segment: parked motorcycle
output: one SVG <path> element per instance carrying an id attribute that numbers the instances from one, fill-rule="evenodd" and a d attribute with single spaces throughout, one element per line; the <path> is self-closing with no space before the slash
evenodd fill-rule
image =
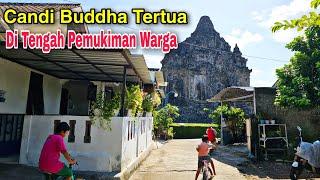
<path id="1" fill-rule="evenodd" d="M 302 129 L 298 126 L 297 128 L 299 132 L 297 142 L 297 148 L 295 148 L 296 151 L 294 161 L 291 168 L 290 174 L 290 178 L 293 180 L 297 180 L 303 171 L 307 166 L 311 166 L 312 171 L 315 173 L 320 172 L 320 141 L 318 140 L 313 143 L 304 142 L 302 136 Z"/>

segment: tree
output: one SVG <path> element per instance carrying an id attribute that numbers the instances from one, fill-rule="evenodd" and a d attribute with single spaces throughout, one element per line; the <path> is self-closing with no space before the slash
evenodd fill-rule
<path id="1" fill-rule="evenodd" d="M 320 26 L 320 16 L 316 11 L 320 4 L 320 0 L 312 0 L 311 3 L 311 8 L 314 10 L 307 14 L 300 17 L 300 18 L 289 20 L 285 20 L 281 22 L 276 22 L 272 28 L 272 32 L 275 32 L 281 29 L 285 30 L 291 28 L 297 28 L 298 32 L 299 31 L 303 30 L 309 27 L 316 26 Z"/>
<path id="2" fill-rule="evenodd" d="M 218 106 L 210 115 L 209 113 L 209 117 L 215 121 L 215 122 L 220 123 L 220 119 L 221 115 L 222 115 L 229 127 L 233 135 L 233 138 L 236 139 L 237 137 L 237 131 L 239 128 L 243 128 L 243 125 L 245 121 L 245 115 L 244 111 L 240 108 L 232 107 L 232 106 L 230 107 L 226 105 L 221 105 L 223 106 Z"/>
<path id="3" fill-rule="evenodd" d="M 173 106 L 169 104 L 166 105 L 166 106 L 156 111 L 156 109 L 153 113 L 154 121 L 154 128 L 156 132 L 157 135 L 172 136 L 173 136 L 172 131 L 172 127 L 170 130 L 170 125 L 173 123 L 176 118 L 180 116 L 179 112 L 179 108 L 177 106 Z"/>
<path id="4" fill-rule="evenodd" d="M 286 45 L 287 48 L 295 52 L 294 56 L 291 58 L 290 63 L 282 68 L 275 70 L 278 78 L 277 85 L 277 93 L 275 101 L 275 104 L 284 107 L 296 107 L 301 108 L 314 107 L 320 105 L 320 100 L 319 102 L 320 94 L 320 30 L 320 26 L 315 26 L 309 27 L 305 30 L 305 36 L 296 37 L 293 41 Z"/>

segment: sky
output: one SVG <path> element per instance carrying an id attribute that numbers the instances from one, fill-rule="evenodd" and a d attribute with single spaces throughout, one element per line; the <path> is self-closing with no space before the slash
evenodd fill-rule
<path id="1" fill-rule="evenodd" d="M 215 28 L 226 41 L 233 47 L 237 43 L 244 57 L 248 59 L 247 65 L 252 71 L 250 85 L 256 87 L 265 87 L 272 86 L 276 80 L 275 70 L 281 67 L 288 62 L 293 53 L 284 47 L 289 41 L 299 34 L 294 30 L 281 31 L 275 34 L 271 32 L 270 28 L 274 22 L 281 20 L 296 18 L 310 10 L 310 0 L 213 0 L 113 0 L 104 0 L 100 1 L 84 0 L 79 0 L 75 1 L 69 0 L 31 0 L 18 2 L 44 2 L 69 3 L 81 3 L 85 12 L 93 7 L 97 9 L 106 8 L 110 8 L 115 11 L 125 11 L 131 14 L 131 8 L 144 8 L 149 11 L 157 11 L 161 9 L 165 9 L 169 11 L 184 11 L 188 13 L 189 21 L 189 25 L 135 25 L 132 17 L 130 25 L 108 25 L 90 26 L 90 32 L 94 32 L 100 29 L 111 29 L 114 31 L 132 33 L 138 33 L 139 29 L 150 30 L 160 33 L 169 31 L 177 34 L 179 42 L 184 41 L 194 31 L 201 16 L 209 16 L 213 23 Z M 137 49 L 133 53 L 143 53 L 149 67 L 161 68 L 161 61 L 164 55 L 160 50 L 145 50 Z M 8 0 L 4 1 L 0 0 L 0 2 L 17 2 Z"/>

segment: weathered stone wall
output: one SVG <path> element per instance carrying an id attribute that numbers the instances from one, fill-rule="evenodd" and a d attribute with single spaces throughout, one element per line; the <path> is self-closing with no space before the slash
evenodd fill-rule
<path id="1" fill-rule="evenodd" d="M 292 109 L 287 109 L 276 107 L 273 102 L 274 102 L 276 91 L 274 88 L 255 88 L 256 100 L 256 106 L 257 114 L 267 114 L 273 118 L 277 120 L 277 123 L 284 123 L 287 125 L 287 129 L 288 133 L 289 143 L 293 143 L 297 133 L 296 126 L 301 126 L 303 135 L 305 141 L 309 141 L 311 142 L 315 140 L 320 137 L 320 109 L 315 108 L 315 109 L 304 110 Z"/>
<path id="2" fill-rule="evenodd" d="M 205 101 L 212 97 L 224 88 L 232 86 L 250 86 L 250 73 L 251 71 L 246 67 L 247 59 L 243 58 L 239 48 L 236 46 L 232 52 L 230 49 L 230 45 L 216 32 L 212 23 L 209 17 L 205 16 L 200 19 L 200 20 L 195 31 L 190 35 L 192 36 L 180 43 L 178 49 L 172 51 L 166 55 L 162 61 L 162 69 L 166 79 L 169 83 L 167 90 L 167 93 L 171 91 L 177 92 L 179 96 L 175 100 L 169 99 L 169 102 L 178 106 L 179 106 L 181 114 L 179 121 L 188 122 L 204 122 L 211 121 L 202 110 L 205 107 L 214 107 L 218 104 L 208 103 Z"/>

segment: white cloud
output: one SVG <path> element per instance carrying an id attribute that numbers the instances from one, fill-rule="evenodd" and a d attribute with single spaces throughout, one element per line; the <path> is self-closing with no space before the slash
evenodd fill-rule
<path id="1" fill-rule="evenodd" d="M 293 39 L 299 35 L 300 35 L 304 32 L 297 32 L 296 30 L 292 29 L 287 29 L 289 30 L 283 30 L 277 31 L 277 32 L 272 34 L 273 39 L 278 42 L 283 43 L 288 43 L 292 41 Z"/>
<path id="2" fill-rule="evenodd" d="M 254 11 L 250 14 L 252 14 L 254 20 L 255 20 L 259 22 L 263 21 L 264 19 L 264 14 L 262 13 L 256 12 L 258 11 Z"/>
<path id="3" fill-rule="evenodd" d="M 235 29 L 233 29 L 231 33 L 231 35 L 232 35 L 236 36 L 241 34 L 241 29 L 237 28 Z"/>
<path id="4" fill-rule="evenodd" d="M 256 78 L 252 78 L 251 76 L 251 79 L 250 86 L 255 87 L 271 87 L 274 83 L 276 80 L 272 81 L 264 80 L 260 80 Z"/>
<path id="5" fill-rule="evenodd" d="M 304 14 L 310 11 L 311 11 L 310 4 L 311 0 L 293 0 L 288 4 L 286 4 L 274 7 L 270 10 L 257 11 L 253 11 L 251 14 L 254 20 L 256 20 L 260 26 L 267 28 L 271 31 L 270 29 L 275 22 L 299 17 Z M 287 30 L 285 31 L 281 31 L 277 32 L 272 35 L 274 40 L 281 43 L 287 43 L 291 41 L 292 39 L 300 34 L 295 30 Z"/>
<path id="6" fill-rule="evenodd" d="M 275 83 L 277 79 L 276 74 L 276 69 L 280 67 L 275 66 L 268 69 L 265 69 L 253 68 L 252 71 L 250 78 L 250 85 L 254 87 L 270 87 Z"/>
<path id="7" fill-rule="evenodd" d="M 237 43 L 240 49 L 241 47 L 241 49 L 245 48 L 248 44 L 255 43 L 259 42 L 263 40 L 263 36 L 258 33 L 254 33 L 250 32 L 247 30 L 243 30 L 236 28 L 238 29 L 233 29 L 231 33 L 228 35 L 224 36 L 225 40 L 230 44 L 233 46 Z"/>
<path id="8" fill-rule="evenodd" d="M 260 24 L 266 27 L 270 28 L 275 22 L 288 19 L 296 18 L 307 12 L 311 11 L 310 4 L 311 0 L 292 0 L 289 4 L 277 6 L 273 8 L 272 9 L 272 10 L 268 12 L 268 11 L 262 12 L 267 18 L 260 22 Z M 263 16 L 263 15 L 258 13 L 256 16 Z"/>
<path id="9" fill-rule="evenodd" d="M 157 55 L 144 53 L 144 56 L 146 60 L 147 66 L 150 68 L 161 68 L 162 64 L 161 66 L 161 60 L 163 59 L 164 55 Z"/>
<path id="10" fill-rule="evenodd" d="M 261 74 L 262 72 L 262 70 L 260 69 L 254 68 L 256 69 L 252 69 L 251 76 L 257 76 Z"/>

